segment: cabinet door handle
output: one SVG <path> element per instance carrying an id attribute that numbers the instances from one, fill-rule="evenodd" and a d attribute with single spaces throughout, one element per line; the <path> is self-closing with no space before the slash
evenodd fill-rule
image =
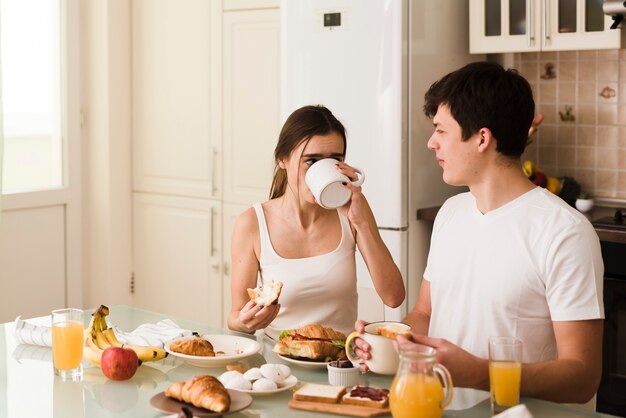
<path id="1" fill-rule="evenodd" d="M 211 207 L 210 216 L 210 227 L 211 231 L 210 244 L 210 256 L 214 256 L 216 251 L 214 243 L 214 239 L 215 231 L 214 225 L 215 209 Z"/>
<path id="2" fill-rule="evenodd" d="M 215 195 L 217 194 L 219 190 L 216 186 L 215 175 L 216 171 L 215 167 L 216 163 L 216 157 L 218 153 L 216 147 L 212 147 L 211 166 L 211 184 L 212 194 Z"/>

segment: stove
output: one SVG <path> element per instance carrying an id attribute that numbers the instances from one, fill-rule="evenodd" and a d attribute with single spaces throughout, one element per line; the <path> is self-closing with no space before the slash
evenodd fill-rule
<path id="1" fill-rule="evenodd" d="M 615 213 L 613 217 L 606 217 L 600 218 L 592 222 L 592 225 L 597 228 L 609 229 L 614 230 L 626 230 L 626 209 L 618 208 Z"/>

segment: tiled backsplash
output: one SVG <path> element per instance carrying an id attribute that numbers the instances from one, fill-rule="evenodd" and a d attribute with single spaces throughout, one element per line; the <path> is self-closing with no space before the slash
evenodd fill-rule
<path id="1" fill-rule="evenodd" d="M 575 178 L 584 189 L 596 197 L 626 198 L 626 50 L 601 50 L 593 51 L 542 52 L 515 54 L 514 65 L 530 83 L 533 89 L 538 113 L 544 114 L 545 118 L 534 141 L 526 150 L 521 160 L 531 159 L 536 162 L 537 166 L 548 175 L 553 177 L 568 176 Z"/>

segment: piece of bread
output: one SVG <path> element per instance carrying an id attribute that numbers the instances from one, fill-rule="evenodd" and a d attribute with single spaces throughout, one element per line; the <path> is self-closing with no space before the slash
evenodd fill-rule
<path id="1" fill-rule="evenodd" d="M 170 350 L 176 352 L 183 354 L 190 355 L 199 356 L 214 357 L 215 355 L 214 349 L 211 343 L 207 340 L 199 337 L 196 337 L 191 339 L 186 339 L 176 340 L 170 343 Z"/>
<path id="2" fill-rule="evenodd" d="M 253 289 L 248 287 L 247 291 L 249 298 L 258 305 L 269 306 L 273 304 L 277 304 L 282 289 L 283 283 L 279 281 L 271 280 L 270 282 L 259 286 Z"/>
<path id="3" fill-rule="evenodd" d="M 318 361 L 335 360 L 335 359 L 345 357 L 345 351 L 344 344 L 346 337 L 343 333 L 336 331 L 329 327 L 325 327 L 319 324 L 310 324 L 300 328 L 288 331 L 274 346 L 273 351 L 281 355 L 293 357 L 305 358 Z"/>
<path id="4" fill-rule="evenodd" d="M 230 408 L 231 400 L 228 392 L 219 380 L 210 375 L 198 375 L 187 381 L 181 381 L 173 384 L 164 391 L 165 396 L 193 404 L 195 406 L 219 413 L 227 412 Z"/>
<path id="5" fill-rule="evenodd" d="M 343 396 L 342 403 L 347 404 L 365 406 L 379 408 L 386 408 L 388 405 L 389 393 L 389 389 L 384 389 L 365 386 L 354 386 L 350 391 Z"/>
<path id="6" fill-rule="evenodd" d="M 393 340 L 394 340 L 400 335 L 404 335 L 410 338 L 410 332 L 411 332 L 410 328 L 407 328 L 405 324 L 387 324 L 376 329 L 377 334 Z"/>
<path id="7" fill-rule="evenodd" d="M 337 386 L 324 384 L 306 383 L 294 393 L 293 398 L 300 401 L 308 401 L 326 403 L 338 403 L 343 395 L 344 395 L 346 390 L 345 386 Z"/>

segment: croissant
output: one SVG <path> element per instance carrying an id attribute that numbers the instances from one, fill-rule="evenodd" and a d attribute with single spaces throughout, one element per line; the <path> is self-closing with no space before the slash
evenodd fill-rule
<path id="1" fill-rule="evenodd" d="M 165 396 L 193 404 L 195 406 L 219 413 L 225 412 L 229 410 L 231 402 L 230 395 L 219 380 L 210 375 L 200 375 L 194 377 L 190 380 L 177 382 L 168 387 L 164 392 Z"/>
<path id="2" fill-rule="evenodd" d="M 208 340 L 197 337 L 199 338 L 176 340 L 170 343 L 170 350 L 176 352 L 188 355 L 203 356 L 214 357 L 215 355 L 214 349 L 212 344 Z"/>

